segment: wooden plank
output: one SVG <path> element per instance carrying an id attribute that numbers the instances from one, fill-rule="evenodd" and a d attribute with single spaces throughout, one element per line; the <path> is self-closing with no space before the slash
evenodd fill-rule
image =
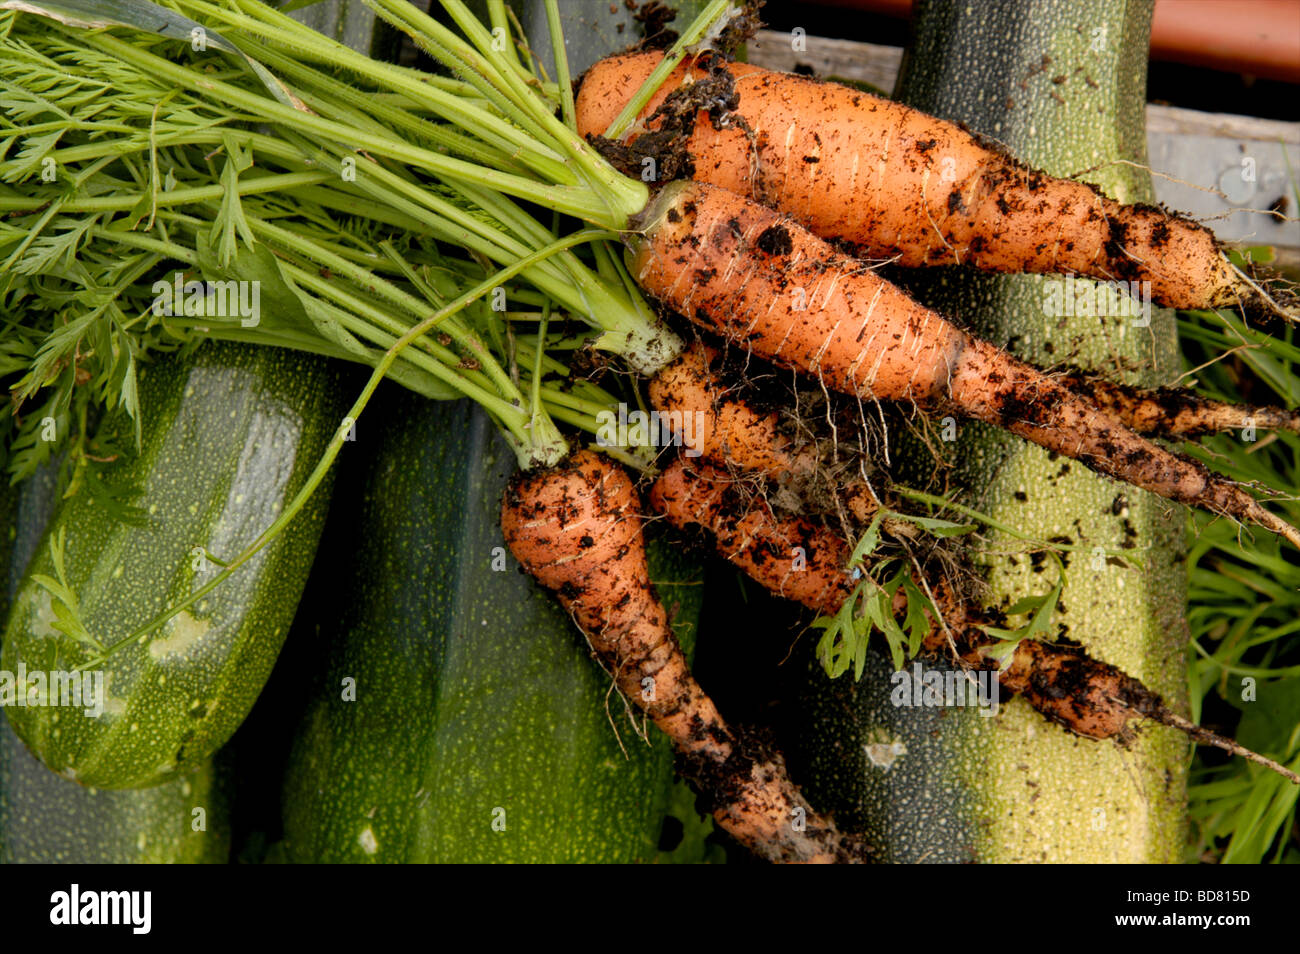
<path id="1" fill-rule="evenodd" d="M 749 62 L 771 69 L 797 73 L 799 67 L 811 67 L 818 77 L 833 77 L 867 83 L 886 94 L 891 93 L 900 67 L 903 52 L 900 48 L 820 37 L 796 35 L 782 31 L 760 30 L 746 45 Z"/>
<path id="2" fill-rule="evenodd" d="M 1219 113 L 1210 113 L 1184 108 L 1152 104 L 1147 106 L 1147 129 L 1149 133 L 1200 135 L 1246 140 L 1300 143 L 1300 123 Z"/>

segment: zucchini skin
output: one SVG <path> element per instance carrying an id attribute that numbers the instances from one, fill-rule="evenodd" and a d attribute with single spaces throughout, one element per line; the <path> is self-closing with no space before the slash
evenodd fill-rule
<path id="1" fill-rule="evenodd" d="M 29 863 L 115 864 L 136 863 L 225 863 L 230 856 L 229 785 L 221 757 L 204 763 L 183 777 L 147 789 L 112 791 L 86 788 L 55 775 L 25 749 L 13 731 L 0 718 L 0 864 Z"/>
<path id="2" fill-rule="evenodd" d="M 324 483 L 282 534 L 191 609 L 176 616 L 145 641 L 121 642 L 126 636 L 221 571 L 213 562 L 195 559 L 196 546 L 229 560 L 268 527 L 305 481 L 342 419 L 337 370 L 321 359 L 272 348 L 212 342 L 185 358 L 173 356 L 147 368 L 139 383 L 144 437 L 140 453 L 111 466 L 104 479 L 143 490 L 132 502 L 144 512 L 144 527 L 121 522 L 82 492 L 65 501 L 54 516 L 17 593 L 4 637 L 0 669 L 52 672 L 82 665 L 104 670 L 106 697 L 103 714 L 93 718 L 74 708 L 14 706 L 7 711 L 16 733 L 42 762 L 65 777 L 95 788 L 140 788 L 165 782 L 207 761 L 232 734 L 252 706 L 280 651 L 312 562 L 328 504 L 329 486 Z M 85 628 L 103 643 L 117 646 L 108 657 L 54 630 L 51 594 L 31 574 L 57 577 L 51 542 L 63 532 L 67 586 L 76 594 Z"/>
<path id="3" fill-rule="evenodd" d="M 606 699 L 611 682 L 591 658 L 579 632 L 553 599 L 523 574 L 503 546 L 498 504 L 515 459 L 486 417 L 467 403 L 433 403 L 390 389 L 373 415 L 388 426 L 359 435 L 362 468 L 341 472 L 339 498 L 356 502 L 349 513 L 334 513 L 309 591 L 314 615 L 292 639 L 287 656 L 308 645 L 318 664 L 312 693 L 291 754 L 282 801 L 286 857 L 293 862 L 475 862 L 617 863 L 647 860 L 654 856 L 671 778 L 671 746 L 650 726 L 650 745 L 637 738 L 616 694 Z M 661 589 L 681 637 L 690 640 L 699 608 L 700 586 L 678 585 Z M 658 582 L 698 582 L 698 566 L 665 560 L 666 548 L 656 546 L 652 570 Z M 344 701 L 344 678 L 355 679 L 355 701 Z M 611 720 L 629 754 L 621 752 Z"/>
<path id="4" fill-rule="evenodd" d="M 149 789 L 134 791 L 91 790 L 56 776 L 26 749 L 0 714 L 0 864 L 31 863 L 117 864 L 128 863 L 224 863 L 229 856 L 230 824 L 229 788 L 224 770 L 208 762 L 186 777 Z M 6 529 L 0 541 L 0 621 L 5 614 L 55 505 L 57 469 L 46 466 L 18 486 L 0 489 L 0 509 Z"/>

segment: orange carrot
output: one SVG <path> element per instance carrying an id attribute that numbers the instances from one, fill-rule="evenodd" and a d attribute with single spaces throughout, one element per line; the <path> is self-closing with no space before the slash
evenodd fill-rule
<path id="1" fill-rule="evenodd" d="M 838 512 L 829 502 L 842 505 L 847 513 L 862 524 L 870 520 L 881 504 L 867 481 L 854 473 L 827 474 L 821 467 L 821 445 L 814 440 L 796 440 L 781 431 L 778 411 L 757 409 L 741 389 L 724 383 L 717 350 L 697 340 L 649 381 L 648 389 L 652 404 L 673 428 L 694 414 L 692 427 L 680 428 L 682 445 L 713 462 L 727 467 L 737 478 L 753 472 L 777 483 L 784 500 L 794 500 L 821 512 Z M 1113 382 L 1093 373 L 1072 371 L 1054 376 L 1062 384 L 1135 433 L 1155 437 L 1191 439 L 1213 433 L 1250 428 L 1300 432 L 1300 412 L 1275 407 L 1231 404 L 1215 401 L 1178 387 L 1140 388 Z M 906 527 L 892 520 L 892 531 Z"/>
<path id="2" fill-rule="evenodd" d="M 770 591 L 829 617 L 836 615 L 857 584 L 846 567 L 851 553 L 842 536 L 807 519 L 776 514 L 765 501 L 754 501 L 737 492 L 734 480 L 712 465 L 677 459 L 658 475 L 648 495 L 652 506 L 679 529 L 701 528 L 715 537 L 718 552 Z M 1137 723 L 1147 719 L 1182 730 L 1199 743 L 1215 746 L 1255 761 L 1299 784 L 1300 778 L 1275 762 L 1191 723 L 1167 708 L 1158 695 L 1118 668 L 1090 657 L 1082 647 L 1063 641 L 1052 643 L 1023 639 L 998 677 L 1000 689 L 1024 697 L 1038 712 L 1074 734 L 1098 740 L 1112 738 L 1124 744 L 1134 737 Z M 948 656 L 966 669 L 989 670 L 999 665 L 985 653 L 994 640 L 980 627 L 995 620 L 967 602 L 941 580 L 930 587 L 943 627 L 935 621 L 923 642 L 923 654 Z M 895 599 L 895 611 L 902 614 L 907 608 L 901 592 Z"/>
<path id="3" fill-rule="evenodd" d="M 814 441 L 799 445 L 780 432 L 778 414 L 774 411 L 761 412 L 726 386 L 712 366 L 717 357 L 715 349 L 696 341 L 685 352 L 650 379 L 648 390 L 653 405 L 669 422 L 686 421 L 685 415 L 694 415 L 695 424 L 683 438 L 684 445 L 704 456 L 737 469 L 761 474 L 791 489 L 793 495 L 806 502 L 824 488 L 807 486 L 825 482 L 819 475 L 820 449 Z M 880 506 L 873 491 L 862 478 L 850 476 L 840 480 L 830 493 L 859 521 L 867 522 Z"/>
<path id="4" fill-rule="evenodd" d="M 772 362 L 819 378 L 826 387 L 868 399 L 909 400 L 941 409 L 946 408 L 1002 427 L 1046 448 L 1077 459 L 1098 472 L 1133 484 L 1164 497 L 1262 525 L 1300 546 L 1300 533 L 1241 489 L 1190 460 L 1177 457 L 1127 430 L 1054 379 L 960 330 L 854 260 L 837 255 L 829 245 L 784 216 L 726 190 L 695 182 L 674 182 L 660 192 L 629 239 L 629 265 L 640 286 L 685 316 Z"/>
<path id="5" fill-rule="evenodd" d="M 829 616 L 835 614 L 851 593 L 855 584 L 846 568 L 849 553 L 843 537 L 807 519 L 776 514 L 766 499 L 752 499 L 743 493 L 732 478 L 717 467 L 696 460 L 688 464 L 678 458 L 659 474 L 647 495 L 652 508 L 680 530 L 698 526 L 713 535 L 718 553 L 772 592 Z"/>
<path id="6" fill-rule="evenodd" d="M 1147 688 L 1143 683 L 1114 666 L 1090 657 L 1083 648 L 1065 643 L 1049 643 L 1028 639 L 1020 641 L 1010 666 L 1000 674 L 1000 687 L 1024 698 L 1040 713 L 1075 734 L 1094 739 L 1113 738 L 1122 745 L 1134 739 L 1140 721 L 1149 720 L 1181 731 L 1198 744 L 1213 746 L 1261 765 L 1299 786 L 1300 775 L 1275 761 L 1192 722 L 1169 709 L 1158 695 Z"/>
<path id="7" fill-rule="evenodd" d="M 685 147 L 694 178 L 758 200 L 787 213 L 823 238 L 848 241 L 870 257 L 896 259 L 905 266 L 964 264 L 1001 272 L 1070 273 L 1106 280 L 1149 282 L 1153 301 L 1175 308 L 1208 308 L 1261 299 L 1260 290 L 1229 263 L 1209 229 L 1153 206 L 1118 204 L 1087 183 L 1053 178 L 1027 167 L 955 125 L 894 102 L 839 85 L 766 70 L 708 55 L 681 63 L 651 100 L 633 134 L 659 129 L 639 150 Z M 597 63 L 584 75 L 576 103 L 579 132 L 599 137 L 663 57 L 659 52 L 618 55 Z M 681 128 L 673 135 L 651 118 L 662 105 Z M 624 156 L 639 169 L 641 160 L 635 134 Z M 671 172 L 673 157 L 656 157 Z M 720 122 L 696 111 L 707 107 Z"/>
<path id="8" fill-rule="evenodd" d="M 699 785 L 720 825 L 754 853 L 773 861 L 824 862 L 861 861 L 864 849 L 814 812 L 790 780 L 780 757 L 731 729 L 691 673 L 651 583 L 646 561 L 638 496 L 625 471 L 608 459 L 584 450 L 554 468 L 520 474 L 505 495 L 501 521 L 506 542 L 520 563 L 568 609 L 627 700 L 635 700 L 678 749 L 684 773 Z"/>
<path id="9" fill-rule="evenodd" d="M 648 389 L 652 404 L 672 428 L 692 417 L 693 427 L 680 427 L 682 445 L 716 464 L 724 465 L 737 479 L 756 473 L 777 484 L 776 498 L 824 513 L 845 513 L 864 526 L 881 506 L 876 492 L 860 474 L 824 469 L 820 441 L 795 439 L 782 432 L 776 410 L 758 410 L 741 389 L 724 383 L 717 350 L 697 340 L 649 381 Z M 1071 371 L 1055 376 L 1057 381 L 1136 433 L 1157 437 L 1190 439 L 1222 431 L 1246 429 L 1300 431 L 1300 412 L 1273 407 L 1229 404 L 1205 398 L 1185 389 L 1169 387 L 1146 389 L 1115 383 L 1093 373 Z M 887 518 L 886 529 L 892 533 L 907 532 L 911 524 Z"/>
<path id="10" fill-rule="evenodd" d="M 1223 403 L 1204 398 L 1188 390 L 1170 387 L 1145 389 L 1119 384 L 1092 374 L 1072 372 L 1060 378 L 1060 382 L 1139 434 L 1171 438 L 1193 438 L 1225 431 L 1246 429 L 1300 431 L 1300 411 L 1289 411 L 1275 407 Z"/>

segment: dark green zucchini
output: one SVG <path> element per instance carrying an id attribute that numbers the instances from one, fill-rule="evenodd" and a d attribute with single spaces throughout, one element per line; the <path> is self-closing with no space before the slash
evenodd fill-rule
<path id="1" fill-rule="evenodd" d="M 208 763 L 181 779 L 140 791 L 92 790 L 58 777 L 25 749 L 4 717 L 0 715 L 0 863 L 221 863 L 228 859 L 230 834 L 227 790 L 222 771 Z M 47 466 L 18 486 L 0 489 L 0 513 L 5 531 L 0 538 L 0 621 L 4 618 L 27 561 L 36 548 L 55 503 L 55 471 Z"/>
<path id="2" fill-rule="evenodd" d="M 290 761 L 283 802 L 286 857 L 298 862 L 630 862 L 654 857 L 671 777 L 670 748 L 652 726 L 647 746 L 606 676 L 590 658 L 576 628 L 550 596 L 533 585 L 505 550 L 499 527 L 500 498 L 515 459 L 484 416 L 464 403 L 434 403 L 390 390 L 371 415 L 385 426 L 359 430 L 355 469 L 341 473 L 339 497 L 352 505 L 333 514 L 305 604 L 314 610 L 288 651 L 304 644 L 322 664 Z M 698 609 L 697 571 L 656 546 L 653 569 L 680 636 L 689 642 Z"/>
<path id="3" fill-rule="evenodd" d="M 117 864 L 126 863 L 223 863 L 228 860 L 230 838 L 228 784 L 219 756 L 182 777 L 148 789 L 112 791 L 86 788 L 57 776 L 27 751 L 4 720 L 0 718 L 0 864 L 27 863 Z"/>
<path id="4" fill-rule="evenodd" d="M 83 491 L 59 507 L 19 589 L 4 636 L 0 669 L 52 673 L 79 667 L 104 673 L 104 711 L 95 718 L 67 706 L 10 707 L 8 714 L 16 732 L 42 762 L 65 777 L 95 788 L 138 788 L 169 780 L 207 761 L 235 730 L 255 701 L 286 636 L 316 549 L 329 497 L 324 484 L 285 531 L 216 589 L 144 640 L 125 638 L 221 571 L 205 554 L 231 559 L 274 521 L 304 482 L 343 417 L 336 369 L 321 359 L 272 348 L 211 342 L 186 359 L 164 359 L 141 374 L 140 395 L 144 424 L 142 452 L 105 468 L 103 480 L 114 488 L 135 487 L 140 522 L 125 522 Z M 65 633 L 74 614 L 63 587 L 76 598 L 75 616 L 97 645 Z"/>

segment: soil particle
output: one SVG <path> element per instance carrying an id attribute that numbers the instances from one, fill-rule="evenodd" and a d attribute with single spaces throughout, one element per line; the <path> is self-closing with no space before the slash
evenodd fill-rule
<path id="1" fill-rule="evenodd" d="M 766 254 L 780 256 L 790 254 L 793 248 L 792 241 L 788 231 L 783 225 L 775 224 L 766 229 L 757 239 L 757 247 Z"/>

